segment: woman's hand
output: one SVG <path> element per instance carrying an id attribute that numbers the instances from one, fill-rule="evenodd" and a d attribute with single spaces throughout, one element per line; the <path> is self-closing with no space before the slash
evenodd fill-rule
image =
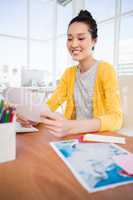
<path id="1" fill-rule="evenodd" d="M 58 113 L 54 113 L 47 111 L 41 115 L 42 121 L 45 125 L 49 132 L 58 137 L 61 137 L 66 136 L 72 134 L 84 133 L 89 132 L 95 132 L 100 130 L 101 125 L 101 121 L 98 119 L 92 118 L 94 119 L 76 120 L 69 120 L 65 119 L 62 115 Z"/>
<path id="2" fill-rule="evenodd" d="M 63 137 L 69 134 L 70 125 L 71 121 L 64 118 L 64 116 L 62 116 L 62 115 L 58 113 L 54 113 L 47 111 L 41 114 L 42 122 L 46 125 L 44 126 L 48 129 L 49 133 L 50 133 L 56 136 L 57 137 Z"/>
<path id="3" fill-rule="evenodd" d="M 27 118 L 20 114 L 16 114 L 16 121 L 20 123 L 23 127 L 30 128 L 33 126 L 37 125 L 37 123 L 35 122 L 33 122 L 27 119 Z"/>

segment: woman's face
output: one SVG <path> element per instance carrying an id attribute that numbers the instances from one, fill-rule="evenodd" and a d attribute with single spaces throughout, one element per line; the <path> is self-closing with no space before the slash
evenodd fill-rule
<path id="1" fill-rule="evenodd" d="M 67 34 L 67 47 L 69 52 L 74 60 L 79 61 L 80 61 L 87 58 L 87 57 L 91 55 L 92 51 L 92 47 L 95 45 L 96 41 L 96 39 L 92 39 L 91 33 L 87 30 L 89 29 L 87 24 L 80 22 L 75 22 L 69 26 Z"/>

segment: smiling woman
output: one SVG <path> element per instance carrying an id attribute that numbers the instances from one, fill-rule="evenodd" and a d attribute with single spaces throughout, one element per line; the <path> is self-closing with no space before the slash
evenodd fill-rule
<path id="1" fill-rule="evenodd" d="M 60 116 L 56 113 L 53 118 L 49 112 L 44 113 L 43 117 L 44 119 L 44 123 L 51 133 L 57 136 L 62 136 L 74 133 L 98 131 L 109 131 L 116 130 L 120 128 L 122 124 L 122 113 L 120 103 L 120 99 L 118 86 L 117 77 L 116 73 L 113 67 L 108 63 L 104 61 L 98 60 L 93 57 L 93 52 L 95 45 L 97 41 L 97 26 L 96 22 L 92 16 L 91 13 L 85 10 L 81 10 L 78 16 L 71 20 L 68 27 L 67 36 L 67 47 L 69 52 L 74 60 L 78 61 L 78 65 L 68 68 L 63 75 L 57 88 L 50 99 L 49 98 L 48 104 L 51 110 L 55 111 L 65 100 L 66 102 L 65 118 Z M 50 116 L 51 120 L 45 118 Z"/>
<path id="2" fill-rule="evenodd" d="M 108 63 L 104 61 L 98 60 L 93 57 L 93 52 L 95 45 L 97 41 L 97 26 L 96 22 L 92 16 L 91 13 L 86 10 L 81 10 L 78 16 L 77 16 L 70 21 L 67 32 L 67 47 L 69 52 L 73 59 L 77 61 L 78 64 L 67 69 L 64 73 L 61 79 L 57 88 L 50 99 L 48 101 L 48 105 L 51 111 L 55 111 L 58 107 L 66 101 L 65 117 L 60 115 L 57 113 L 46 112 L 42 114 L 42 120 L 46 127 L 50 133 L 60 137 L 71 134 L 96 131 L 111 131 L 116 130 L 120 128 L 122 124 L 122 113 L 120 103 L 120 98 L 116 73 L 113 67 Z"/>

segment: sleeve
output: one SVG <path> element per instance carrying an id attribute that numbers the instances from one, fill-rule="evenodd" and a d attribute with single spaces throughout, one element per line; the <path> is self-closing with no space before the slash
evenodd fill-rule
<path id="1" fill-rule="evenodd" d="M 105 102 L 105 113 L 107 114 L 98 117 L 101 121 L 101 127 L 100 131 L 114 131 L 120 129 L 122 125 L 123 117 L 120 100 L 120 94 L 118 85 L 118 81 L 116 72 L 113 66 L 109 65 L 106 71 L 106 68 L 102 74 L 102 85 L 104 94 Z"/>
<path id="2" fill-rule="evenodd" d="M 57 87 L 53 93 L 51 97 L 47 102 L 48 105 L 51 110 L 54 111 L 66 100 L 67 94 L 67 75 L 68 69 L 67 69 L 62 76 Z"/>

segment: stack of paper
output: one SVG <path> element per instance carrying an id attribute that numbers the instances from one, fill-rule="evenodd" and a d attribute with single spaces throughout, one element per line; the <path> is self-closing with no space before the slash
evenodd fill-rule
<path id="1" fill-rule="evenodd" d="M 81 142 L 101 142 L 116 143 L 125 144 L 125 138 L 121 137 L 111 136 L 100 135 L 94 134 L 86 134 L 82 136 L 81 137 Z"/>

